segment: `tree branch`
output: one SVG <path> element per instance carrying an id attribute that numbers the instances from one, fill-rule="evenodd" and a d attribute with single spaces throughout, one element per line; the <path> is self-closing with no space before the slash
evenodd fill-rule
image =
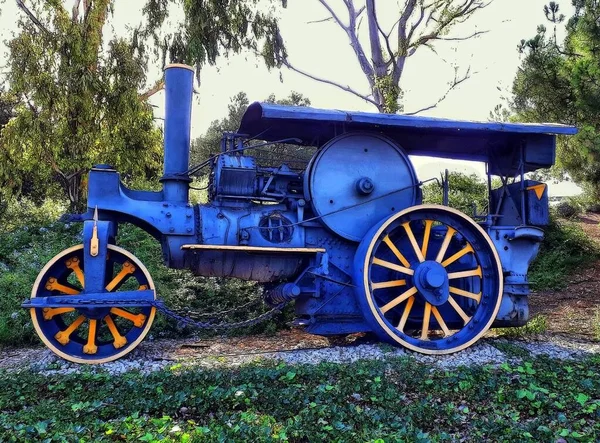
<path id="1" fill-rule="evenodd" d="M 72 9 L 72 21 L 75 22 L 78 20 L 79 10 L 81 0 L 75 0 L 75 3 Z"/>
<path id="2" fill-rule="evenodd" d="M 348 28 L 339 18 L 327 2 L 327 0 L 317 0 L 330 12 L 331 16 L 338 24 L 344 31 L 348 32 Z"/>
<path id="3" fill-rule="evenodd" d="M 460 78 L 458 78 L 455 72 L 455 77 L 444 94 L 434 103 L 428 106 L 422 108 L 418 110 L 411 112 L 405 113 L 402 115 L 415 115 L 425 111 L 433 109 L 437 107 L 440 103 L 446 99 L 450 92 L 457 88 L 461 84 L 471 77 L 471 68 L 469 67 L 465 75 Z"/>
<path id="4" fill-rule="evenodd" d="M 326 22 L 333 20 L 333 17 L 330 16 L 323 19 L 311 21 L 308 21 L 307 24 L 316 24 Z"/>
<path id="5" fill-rule="evenodd" d="M 153 87 L 138 96 L 140 100 L 140 101 L 144 101 L 148 99 L 152 96 L 160 91 L 164 88 L 164 80 L 158 80 Z"/>
<path id="6" fill-rule="evenodd" d="M 318 77 L 308 73 L 295 67 L 285 58 L 282 62 L 287 68 L 304 76 L 311 79 L 316 81 L 334 86 L 342 90 L 350 93 L 378 107 L 379 105 L 376 101 L 370 98 L 366 95 L 364 95 L 354 90 L 348 86 L 344 86 L 340 84 L 333 81 Z"/>

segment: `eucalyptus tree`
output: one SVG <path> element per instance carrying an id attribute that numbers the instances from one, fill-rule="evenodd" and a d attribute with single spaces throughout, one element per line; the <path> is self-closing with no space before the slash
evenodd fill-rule
<path id="1" fill-rule="evenodd" d="M 163 87 L 161 79 L 147 79 L 149 66 L 162 66 L 170 62 L 182 62 L 196 66 L 199 78 L 202 65 L 215 63 L 220 56 L 246 49 L 262 52 L 268 66 L 273 66 L 277 23 L 272 14 L 274 6 L 263 10 L 256 0 L 212 0 L 198 1 L 176 0 L 145 0 L 138 24 L 122 36 L 112 32 L 116 14 L 126 14 L 125 4 L 108 0 L 31 0 L 27 2 L 16 0 L 22 12 L 17 18 L 18 34 L 8 42 L 7 80 L 9 87 L 8 94 L 17 100 L 10 119 L 0 134 L 0 183 L 14 195 L 25 194 L 30 187 L 36 195 L 68 199 L 72 210 L 81 209 L 84 200 L 86 170 L 95 163 L 107 162 L 116 166 L 126 177 L 156 178 L 162 162 L 161 135 L 147 99 Z"/>
<path id="2" fill-rule="evenodd" d="M 487 31 L 476 31 L 465 34 L 454 34 L 455 28 L 471 19 L 476 13 L 489 5 L 494 0 L 405 0 L 401 2 L 366 0 L 310 0 L 321 4 L 327 16 L 318 22 L 332 22 L 345 34 L 352 49 L 357 63 L 368 83 L 369 91 L 361 91 L 337 79 L 323 78 L 293 64 L 285 52 L 285 48 L 281 43 L 278 47 L 281 64 L 292 70 L 316 81 L 328 84 L 354 95 L 375 106 L 379 112 L 397 113 L 403 111 L 402 98 L 402 79 L 407 65 L 417 52 L 427 49 L 435 52 L 435 45 L 445 41 L 463 41 L 477 37 Z M 445 93 L 435 102 L 419 110 L 410 113 L 413 114 L 434 108 L 454 89 L 469 78 L 471 74 L 470 68 L 466 68 L 462 73 L 456 69 Z M 366 20 L 366 30 L 361 31 L 361 26 Z"/>

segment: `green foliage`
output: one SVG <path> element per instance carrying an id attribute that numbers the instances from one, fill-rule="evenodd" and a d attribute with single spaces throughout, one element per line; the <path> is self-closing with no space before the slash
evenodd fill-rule
<path id="1" fill-rule="evenodd" d="M 472 215 L 475 204 L 478 215 L 487 210 L 488 200 L 487 184 L 480 179 L 476 174 L 467 175 L 459 172 L 449 172 L 449 206 L 457 209 L 467 214 Z M 435 182 L 431 182 L 423 187 L 423 202 L 431 204 L 442 204 L 443 200 L 443 189 Z"/>
<path id="2" fill-rule="evenodd" d="M 58 440 L 63 441 L 117 440 L 122 441 L 360 441 L 401 441 L 422 442 L 503 440 L 507 442 L 538 441 L 597 441 L 600 434 L 600 384 L 597 375 L 600 370 L 600 359 L 596 356 L 581 361 L 565 362 L 543 358 L 527 358 L 520 363 L 505 363 L 500 367 L 465 367 L 449 370 L 435 369 L 408 359 L 358 362 L 348 365 L 329 364 L 294 366 L 268 364 L 237 369 L 183 370 L 178 366 L 148 375 L 130 373 L 116 377 L 103 373 L 64 374 L 0 373 L 0 438 L 4 441 Z"/>
<path id="3" fill-rule="evenodd" d="M 568 275 L 600 258 L 600 250 L 597 244 L 590 240 L 582 229 L 576 223 L 557 219 L 553 214 L 549 225 L 545 229 L 545 236 L 538 257 L 531 266 L 528 278 L 536 290 L 558 289 L 566 287 Z"/>
<path id="4" fill-rule="evenodd" d="M 600 4 L 594 0 L 573 0 L 576 11 L 574 16 L 569 19 L 566 28 L 567 34 L 563 43 L 559 44 L 556 37 L 556 29 L 564 20 L 564 15 L 559 14 L 559 6 L 553 1 L 544 10 L 546 17 L 554 28 L 554 32 L 550 32 L 545 26 L 539 26 L 537 35 L 529 40 L 521 40 L 520 51 L 525 55 L 513 84 L 514 99 L 511 106 L 518 120 L 528 122 L 550 121 L 579 126 L 580 131 L 578 135 L 571 137 L 559 138 L 557 161 L 558 171 L 567 172 L 576 182 L 590 185 L 597 203 L 600 197 L 600 124 L 597 118 L 600 112 L 600 60 L 597 56 L 597 49 L 600 44 L 600 29 L 597 24 L 597 18 L 600 14 Z"/>
<path id="5" fill-rule="evenodd" d="M 286 0 L 279 0 L 266 4 L 257 0 L 207 0 L 203 1 L 179 0 L 147 0 L 143 11 L 146 22 L 138 31 L 141 39 L 151 39 L 154 44 L 155 54 L 164 61 L 168 59 L 174 62 L 194 65 L 199 80 L 201 67 L 207 63 L 214 65 L 219 56 L 230 53 L 238 53 L 245 50 L 262 54 L 268 68 L 279 66 L 281 54 L 286 50 L 280 38 L 278 24 L 275 14 L 277 6 L 286 6 Z M 177 23 L 175 26 L 172 19 Z"/>
<path id="6" fill-rule="evenodd" d="M 0 183 L 14 195 L 26 195 L 38 200 L 50 197 L 68 199 L 72 209 L 81 209 L 84 205 L 85 193 L 85 172 L 95 163 L 111 163 L 124 174 L 150 178 L 159 172 L 162 158 L 161 134 L 154 124 L 151 108 L 137 96 L 146 81 L 147 57 L 143 47 L 132 40 L 117 37 L 107 40 L 103 37 L 110 25 L 108 18 L 112 6 L 109 0 L 89 2 L 86 12 L 80 17 L 78 13 L 69 14 L 61 2 L 45 2 L 38 0 L 29 4 L 41 23 L 43 30 L 25 16 L 18 18 L 19 34 L 8 42 L 8 68 L 7 77 L 10 87 L 9 94 L 19 100 L 13 111 L 13 117 L 2 131 L 0 141 Z M 56 181 L 59 186 L 47 186 Z"/>
<path id="7" fill-rule="evenodd" d="M 192 141 L 190 159 L 191 164 L 198 164 L 213 156 L 221 151 L 221 139 L 224 132 L 236 132 L 241 124 L 242 117 L 250 103 L 246 93 L 240 92 L 230 99 L 227 116 L 220 120 L 214 120 L 209 127 L 204 135 Z M 282 162 L 289 162 L 291 167 L 305 167 L 314 152 L 314 149 L 286 144 L 274 144 L 264 148 L 264 150 L 249 150 L 248 155 L 255 156 L 260 166 L 278 167 Z M 310 106 L 310 100 L 300 93 L 293 91 L 287 98 L 277 100 L 273 93 L 264 102 L 292 106 Z"/>

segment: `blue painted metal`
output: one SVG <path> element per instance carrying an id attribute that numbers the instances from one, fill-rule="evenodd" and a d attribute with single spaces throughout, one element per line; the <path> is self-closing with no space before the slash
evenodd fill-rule
<path id="1" fill-rule="evenodd" d="M 544 226 L 548 210 L 547 191 L 540 199 L 531 188 L 538 182 L 508 183 L 507 178 L 554 164 L 556 136 L 573 134 L 577 129 L 559 125 L 528 125 L 505 123 L 478 123 L 409 116 L 321 110 L 254 103 L 247 111 L 237 134 L 225 134 L 222 154 L 210 162 L 209 203 L 195 206 L 188 202 L 189 130 L 193 72 L 185 67 L 175 66 L 166 69 L 165 168 L 161 192 L 132 191 L 121 183 L 118 172 L 106 165 L 98 165 L 90 171 L 88 189 L 88 212 L 75 218 L 84 222 L 84 250 L 80 257 L 86 269 L 86 284 L 82 296 L 95 297 L 107 283 L 106 245 L 115 240 L 117 224 L 130 221 L 153 235 L 161 242 L 163 258 L 168 267 L 189 269 L 197 275 L 240 278 L 266 283 L 267 301 L 295 300 L 297 320 L 310 333 L 329 335 L 373 331 L 385 335 L 367 310 L 367 295 L 358 283 L 364 274 L 358 263 L 363 263 L 378 226 L 403 209 L 421 204 L 420 184 L 407 154 L 424 155 L 486 162 L 489 174 L 501 175 L 505 184 L 491 195 L 490 210 L 482 223 L 499 255 L 505 279 L 505 289 L 496 325 L 521 325 L 527 320 L 528 266 L 536 254 L 544 234 L 537 226 Z M 407 279 L 423 295 L 407 323 L 416 328 L 422 319 L 424 299 L 437 307 L 450 327 L 462 328 L 461 317 L 448 306 L 449 281 L 447 271 L 435 261 L 435 252 L 442 244 L 445 227 L 435 225 L 431 232 L 431 245 L 424 263 L 414 265 L 414 275 Z M 493 252 L 471 226 L 442 211 L 432 210 L 405 216 L 411 223 L 426 216 L 459 230 L 449 245 L 447 257 L 460 251 L 468 241 L 475 249 L 452 264 L 452 272 L 471 269 L 479 263 L 491 275 Z M 279 167 L 263 167 L 250 155 L 254 139 L 317 147 L 311 163 L 303 170 L 293 169 L 283 161 Z M 277 254 L 218 250 L 222 245 L 292 248 L 325 248 L 325 253 L 286 252 Z M 457 340 L 466 342 L 477 333 L 465 327 L 453 338 L 423 343 L 417 339 L 407 338 L 413 345 L 441 351 Z M 458 283 L 460 289 L 493 297 L 494 287 L 487 276 L 482 283 L 471 277 Z M 396 222 L 388 232 L 402 252 L 411 255 L 412 244 Z M 91 257 L 89 247 L 93 232 L 93 212 L 97 207 L 100 220 L 96 225 L 101 247 L 99 256 Z M 395 270 L 370 268 L 373 282 L 405 278 Z M 477 306 L 467 298 L 459 303 L 481 323 L 491 314 L 488 307 L 472 312 Z M 378 258 L 398 263 L 395 255 L 383 246 L 377 238 Z M 41 290 L 35 306 L 51 306 L 53 292 Z M 399 294 L 396 287 L 377 292 L 380 302 Z M 186 244 L 213 245 L 213 250 L 181 249 Z M 64 326 L 58 322 L 47 322 L 49 336 Z M 424 240 L 425 233 L 416 226 L 414 233 L 418 244 Z M 58 264 L 47 272 L 61 275 L 67 271 Z"/>
<path id="2" fill-rule="evenodd" d="M 369 299 L 380 308 L 396 298 L 414 285 L 418 290 L 404 330 L 397 329 L 405 306 L 399 305 L 386 312 L 383 321 L 396 337 L 410 346 L 422 349 L 437 351 L 459 347 L 475 338 L 490 320 L 500 296 L 498 282 L 502 278 L 497 269 L 493 250 L 479 231 L 454 214 L 446 211 L 441 206 L 436 208 L 422 207 L 399 217 L 391 216 L 371 228 L 357 249 L 354 262 L 354 279 L 362 312 L 373 329 L 381 339 L 393 343 L 397 343 L 384 329 L 377 320 L 378 313 L 370 306 Z M 414 329 L 421 330 L 425 301 L 437 307 L 448 328 L 458 330 L 455 334 L 435 340 L 422 340 L 403 331 Z M 454 296 L 455 300 L 466 314 L 473 317 L 467 328 L 458 313 L 449 303 L 448 280 L 450 274 L 475 269 L 480 266 L 485 279 L 470 277 L 452 279 L 452 286 L 468 292 L 481 294 L 481 304 L 469 298 Z M 453 228 L 460 235 L 452 237 L 446 258 L 463 249 L 468 243 L 474 247 L 474 253 L 467 254 L 445 267 L 434 261 L 449 228 Z M 409 223 L 419 245 L 423 244 L 424 226 L 420 223 L 426 220 L 435 220 L 439 225 L 433 227 L 423 263 L 412 247 L 403 225 Z M 374 264 L 374 258 L 397 264 L 395 254 L 384 241 L 387 236 L 402 253 L 415 273 L 411 276 Z M 373 289 L 367 292 L 364 285 L 365 277 L 372 289 L 376 283 L 393 281 L 399 278 L 406 279 L 406 284 L 400 287 Z M 435 329 L 441 329 L 432 314 L 429 324 Z M 385 225 L 385 231 L 378 234 Z"/>
<path id="3" fill-rule="evenodd" d="M 85 244 L 91 240 L 93 222 L 86 222 L 84 226 L 84 248 L 64 251 L 40 277 L 41 284 L 37 288 L 35 296 L 22 305 L 26 308 L 31 308 L 47 342 L 64 354 L 82 361 L 101 361 L 109 358 L 117 352 L 122 352 L 129 348 L 134 348 L 136 342 L 144 332 L 144 328 L 133 325 L 127 321 L 118 328 L 127 342 L 117 350 L 111 341 L 101 337 L 96 340 L 97 351 L 93 354 L 85 354 L 84 349 L 87 339 L 85 331 L 77 330 L 72 332 L 67 343 L 61 343 L 57 337 L 58 333 L 67 329 L 74 319 L 82 315 L 87 319 L 94 319 L 98 322 L 111 314 L 111 308 L 124 305 L 110 300 L 116 297 L 120 300 L 133 300 L 139 303 L 127 305 L 129 309 L 133 308 L 147 320 L 155 309 L 149 306 L 149 302 L 154 298 L 154 290 L 120 290 L 120 285 L 115 288 L 116 292 L 108 293 L 105 288 L 112 279 L 115 273 L 129 258 L 114 250 L 107 251 L 107 241 L 111 241 L 111 223 L 99 221 L 97 225 L 100 243 L 99 254 L 93 258 Z M 85 288 L 74 286 L 74 282 L 67 280 L 71 272 L 67 261 L 77 258 L 84 275 Z M 45 285 L 49 278 L 54 278 L 61 284 L 80 290 L 80 295 L 61 295 L 61 291 L 49 289 Z M 44 309 L 53 307 L 74 307 L 76 311 L 63 315 L 57 315 L 49 319 L 44 318 Z M 140 285 L 151 287 L 142 270 L 136 267 L 131 276 Z M 61 303 L 62 300 L 77 301 L 77 306 Z M 93 261 L 104 261 L 104 266 Z M 100 304 L 93 304 L 93 300 L 100 301 Z"/>
<path id="4" fill-rule="evenodd" d="M 193 88 L 193 69 L 183 65 L 170 65 L 165 68 L 165 113 L 164 136 L 165 141 L 164 174 L 161 180 L 163 184 L 164 199 L 171 202 L 188 202 L 189 179 L 187 172 L 189 165 L 189 156 L 191 121 L 191 111 Z"/>
<path id="5" fill-rule="evenodd" d="M 24 308 L 41 308 L 64 307 L 74 307 L 78 309 L 86 309 L 97 308 L 102 305 L 114 307 L 147 307 L 151 306 L 155 295 L 154 290 L 138 290 L 134 291 L 123 291 L 108 293 L 107 292 L 94 294 L 87 291 L 83 295 L 77 296 L 70 296 L 65 300 L 66 297 L 62 296 L 37 297 L 29 300 L 21 305 Z"/>
<path id="6" fill-rule="evenodd" d="M 448 301 L 449 291 L 449 285 L 448 274 L 442 265 L 437 262 L 432 260 L 428 260 L 415 266 L 415 273 L 412 279 L 420 294 L 431 304 L 435 306 L 442 306 Z"/>
<path id="7" fill-rule="evenodd" d="M 525 172 L 551 166 L 555 159 L 555 135 L 571 135 L 577 132 L 577 128 L 561 125 L 500 123 L 460 121 L 427 117 L 318 109 L 277 105 L 262 103 L 253 103 L 243 117 L 239 132 L 250 137 L 260 136 L 262 140 L 276 140 L 293 135 L 301 140 L 298 144 L 320 147 L 339 134 L 360 131 L 371 131 L 384 134 L 398 143 L 408 154 L 487 162 L 491 162 L 491 172 L 496 175 L 511 176 L 517 174 L 521 147 L 525 145 Z"/>

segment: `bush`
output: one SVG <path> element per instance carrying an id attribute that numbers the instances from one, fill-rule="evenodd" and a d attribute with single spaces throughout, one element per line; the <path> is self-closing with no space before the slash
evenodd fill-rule
<path id="1" fill-rule="evenodd" d="M 568 219 L 573 217 L 577 215 L 580 211 L 577 205 L 566 201 L 558 203 L 554 209 L 558 216 L 562 218 Z"/>
<path id="2" fill-rule="evenodd" d="M 529 278 L 536 290 L 559 289 L 565 287 L 568 275 L 600 258 L 600 250 L 597 244 L 590 240 L 580 226 L 567 220 L 558 220 L 554 214 L 546 228 L 544 240 L 541 245 L 538 257 L 530 268 Z"/>
<path id="3" fill-rule="evenodd" d="M 487 184 L 482 181 L 476 174 L 467 175 L 459 172 L 449 172 L 449 206 L 459 210 L 469 215 L 473 215 L 473 209 L 476 208 L 478 215 L 487 210 L 488 202 L 488 195 Z M 443 200 L 443 190 L 437 183 L 431 182 L 423 187 L 423 202 L 430 204 L 442 204 Z"/>

